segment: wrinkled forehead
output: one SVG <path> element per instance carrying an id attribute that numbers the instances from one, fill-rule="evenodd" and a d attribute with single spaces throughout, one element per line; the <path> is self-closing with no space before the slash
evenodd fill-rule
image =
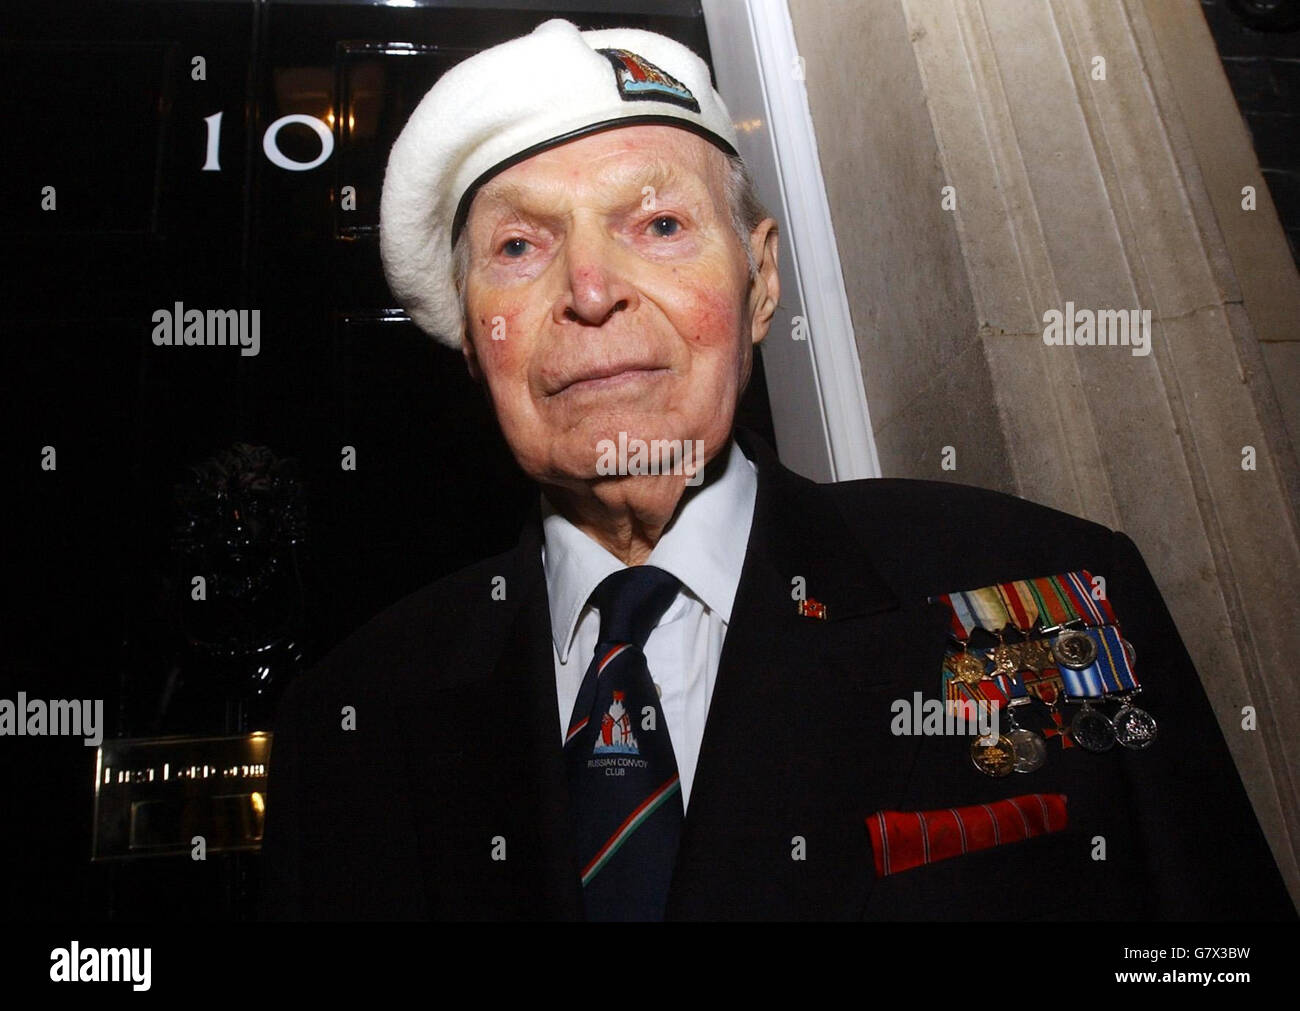
<path id="1" fill-rule="evenodd" d="M 560 213 L 575 200 L 611 213 L 635 205 L 671 200 L 720 208 L 725 204 L 726 156 L 720 149 L 691 132 L 667 126 L 644 126 L 609 130 L 544 150 L 507 168 L 478 186 L 465 219 L 468 227 L 505 216 Z"/>

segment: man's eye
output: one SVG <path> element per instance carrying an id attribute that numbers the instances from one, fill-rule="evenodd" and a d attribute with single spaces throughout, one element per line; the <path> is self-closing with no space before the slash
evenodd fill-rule
<path id="1" fill-rule="evenodd" d="M 680 223 L 677 219 L 667 216 L 662 216 L 655 219 L 650 225 L 660 237 L 667 237 L 676 233 L 681 227 Z"/>
<path id="2" fill-rule="evenodd" d="M 512 238 L 504 242 L 500 250 L 509 257 L 516 258 L 523 255 L 528 245 L 528 241 L 521 238 Z"/>

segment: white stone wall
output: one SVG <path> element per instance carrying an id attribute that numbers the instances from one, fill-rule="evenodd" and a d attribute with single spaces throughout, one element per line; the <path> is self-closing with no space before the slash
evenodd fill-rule
<path id="1" fill-rule="evenodd" d="M 1300 283 L 1198 5 L 1177 0 L 790 0 L 883 474 L 948 479 L 1010 491 L 1130 533 L 1149 563 L 1196 663 L 1293 895 L 1300 900 L 1300 669 L 1293 586 L 1300 567 L 1296 458 L 1284 419 L 1300 389 L 1294 377 L 1275 384 L 1268 373 L 1295 361 Z M 1043 313 L 1070 302 L 1081 308 L 1151 310 L 1151 354 L 1122 347 L 1052 347 L 1043 342 Z M 1244 705 L 1257 707 L 1259 730 L 1241 730 Z M 1241 189 L 1256 186 L 1257 210 L 1241 210 Z M 942 447 L 956 448 L 957 470 L 940 470 Z M 944 186 L 955 187 L 955 209 L 940 203 Z M 1254 448 L 1254 470 L 1243 469 L 1243 447 Z"/>

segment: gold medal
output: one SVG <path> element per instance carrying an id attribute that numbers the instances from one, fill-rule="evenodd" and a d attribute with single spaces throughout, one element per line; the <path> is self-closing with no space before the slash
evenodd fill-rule
<path id="1" fill-rule="evenodd" d="M 1008 644 L 1000 640 L 998 645 L 991 651 L 990 656 L 995 667 L 995 673 L 1013 676 L 1021 667 L 1021 657 L 1022 651 L 1019 645 Z"/>
<path id="2" fill-rule="evenodd" d="M 972 763 L 978 771 L 991 777 L 1000 778 L 1010 775 L 1015 770 L 1017 762 L 1016 750 L 1011 740 L 1006 735 L 1000 735 L 997 739 L 987 744 L 981 743 L 983 739 L 978 737 L 972 741 L 970 752 Z"/>
<path id="3" fill-rule="evenodd" d="M 999 667 L 999 672 L 1014 676 L 1021 671 L 1040 673 L 1046 669 L 1056 666 L 1048 640 L 1031 638 L 1040 616 L 1040 609 L 1034 594 L 1025 580 L 999 584 L 997 588 L 1005 609 L 1021 639 L 1014 647 L 1016 666 L 1012 668 Z"/>
<path id="4" fill-rule="evenodd" d="M 954 678 L 960 682 L 967 684 L 974 684 L 985 679 L 986 675 L 985 664 L 977 657 L 964 650 L 953 658 L 952 667 Z"/>
<path id="5" fill-rule="evenodd" d="M 1050 647 L 1044 638 L 1024 641 L 1020 646 L 1020 661 L 1021 669 L 1039 673 L 1054 665 Z"/>

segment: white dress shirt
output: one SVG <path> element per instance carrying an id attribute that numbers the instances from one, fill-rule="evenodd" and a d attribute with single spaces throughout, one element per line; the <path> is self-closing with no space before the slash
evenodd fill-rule
<path id="1" fill-rule="evenodd" d="M 646 562 L 677 576 L 683 585 L 649 636 L 644 650 L 670 735 L 680 777 L 683 805 L 688 803 L 723 644 L 744 561 L 756 501 L 757 469 L 732 441 L 724 471 L 694 493 L 659 540 Z M 565 738 L 581 683 L 595 651 L 600 625 L 598 612 L 587 601 L 602 579 L 625 567 L 621 561 L 555 511 L 543 495 L 543 559 L 550 605 L 561 742 Z"/>

